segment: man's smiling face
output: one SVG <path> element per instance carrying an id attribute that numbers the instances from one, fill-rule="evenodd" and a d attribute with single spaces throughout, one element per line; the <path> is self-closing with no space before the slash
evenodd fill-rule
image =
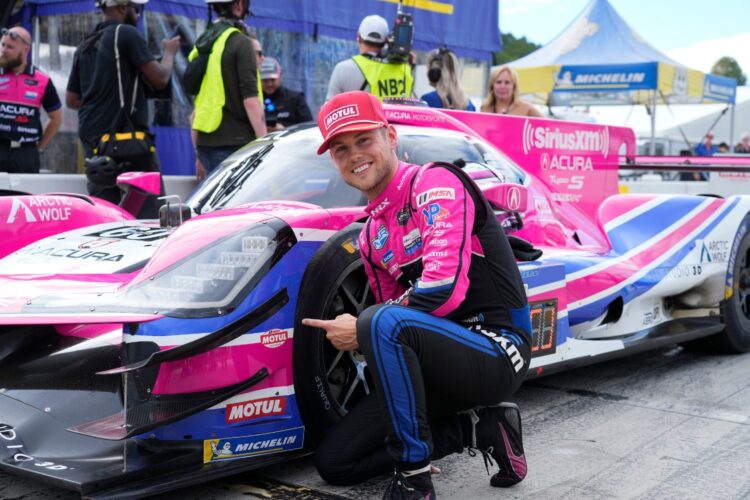
<path id="1" fill-rule="evenodd" d="M 395 174 L 398 164 L 396 155 L 397 139 L 396 130 L 391 126 L 364 131 L 357 131 L 345 133 L 336 136 L 330 143 L 330 152 L 333 160 L 345 182 L 363 192 L 369 200 L 374 199 L 385 189 Z"/>

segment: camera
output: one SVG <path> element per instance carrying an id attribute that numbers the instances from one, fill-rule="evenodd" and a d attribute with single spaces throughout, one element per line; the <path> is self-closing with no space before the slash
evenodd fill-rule
<path id="1" fill-rule="evenodd" d="M 267 127 L 276 127 L 278 120 L 278 110 L 269 97 L 264 98 L 265 121 Z"/>
<path id="2" fill-rule="evenodd" d="M 392 32 L 388 40 L 388 48 L 386 58 L 391 62 L 398 62 L 400 63 L 407 62 L 412 48 L 414 29 L 412 14 L 401 11 L 401 6 L 399 3 L 399 9 L 394 23 Z"/>

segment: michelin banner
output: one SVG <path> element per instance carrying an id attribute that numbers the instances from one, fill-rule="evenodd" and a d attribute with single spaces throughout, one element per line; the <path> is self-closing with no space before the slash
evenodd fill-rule
<path id="1" fill-rule="evenodd" d="M 600 104 L 650 104 L 653 100 L 653 91 L 657 92 L 658 103 L 666 101 L 676 104 L 699 103 L 734 103 L 736 98 L 736 82 L 731 79 L 661 62 L 646 63 L 607 65 L 556 65 L 516 68 L 521 84 L 521 93 L 534 103 L 561 106 Z"/>

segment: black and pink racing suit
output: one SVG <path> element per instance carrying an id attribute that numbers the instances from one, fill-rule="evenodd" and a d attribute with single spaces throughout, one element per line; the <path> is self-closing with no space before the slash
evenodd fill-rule
<path id="1" fill-rule="evenodd" d="M 395 176 L 385 190 L 366 207 L 370 216 L 358 242 L 370 284 L 379 304 L 366 309 L 357 320 L 357 338 L 376 386 L 377 400 L 369 396 L 330 433 L 319 448 L 316 463 L 323 478 L 335 484 L 352 484 L 393 469 L 412 470 L 426 466 L 431 460 L 462 449 L 465 444 L 455 417 L 457 412 L 506 400 L 519 386 L 530 364 L 530 326 L 529 308 L 522 280 L 506 236 L 489 204 L 476 185 L 465 173 L 453 165 L 433 163 L 423 166 L 401 163 Z"/>

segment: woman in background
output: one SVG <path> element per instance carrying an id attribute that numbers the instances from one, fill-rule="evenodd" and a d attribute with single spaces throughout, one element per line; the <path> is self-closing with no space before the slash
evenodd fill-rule
<path id="1" fill-rule="evenodd" d="M 459 61 L 455 54 L 449 49 L 442 47 L 430 52 L 427 57 L 428 79 L 431 86 L 437 90 L 422 95 L 421 100 L 427 102 L 430 107 L 472 111 L 476 110 L 458 81 Z"/>
<path id="2" fill-rule="evenodd" d="M 503 66 L 494 70 L 491 74 L 488 87 L 488 94 L 481 107 L 482 112 L 514 115 L 521 116 L 543 117 L 536 107 L 520 99 L 519 94 L 518 76 L 514 69 L 507 66 Z"/>

